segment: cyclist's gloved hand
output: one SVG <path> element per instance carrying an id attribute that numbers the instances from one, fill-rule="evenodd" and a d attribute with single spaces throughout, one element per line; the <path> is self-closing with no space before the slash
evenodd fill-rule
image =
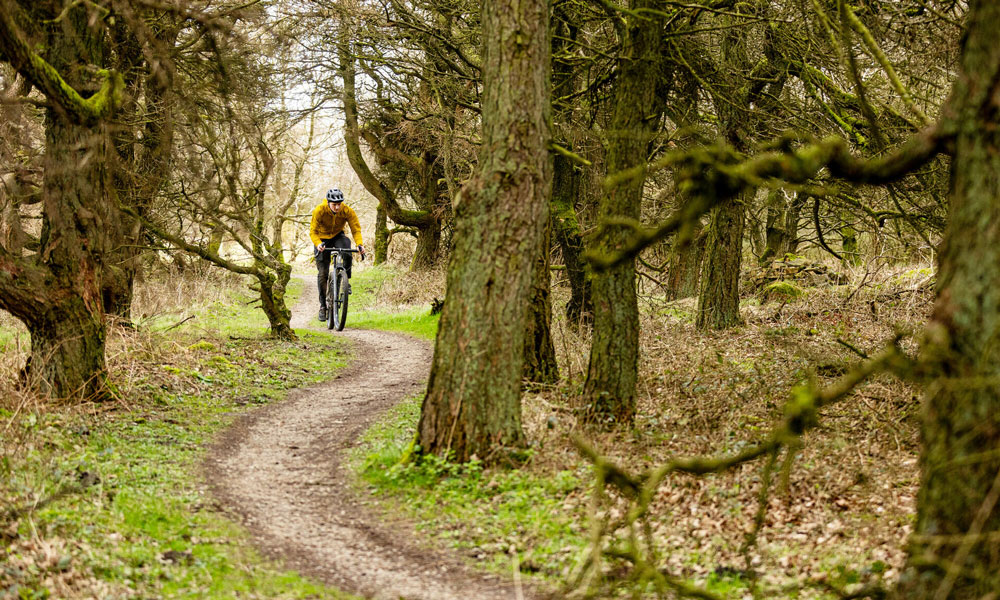
<path id="1" fill-rule="evenodd" d="M 363 245 L 358 245 L 358 250 L 360 254 L 361 259 L 364 260 L 366 255 L 366 253 Z"/>
<path id="2" fill-rule="evenodd" d="M 323 252 L 325 249 L 325 243 L 321 243 L 317 248 L 318 253 L 319 252 Z"/>

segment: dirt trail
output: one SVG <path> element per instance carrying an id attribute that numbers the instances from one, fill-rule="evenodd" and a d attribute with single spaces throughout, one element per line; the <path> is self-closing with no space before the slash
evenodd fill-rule
<path id="1" fill-rule="evenodd" d="M 347 331 L 332 334 L 351 340 L 353 362 L 330 382 L 293 392 L 287 400 L 249 413 L 227 430 L 211 449 L 205 468 L 213 492 L 227 510 L 238 515 L 267 555 L 281 560 L 290 568 L 346 591 L 376 599 L 493 600 L 531 596 L 494 576 L 471 572 L 453 554 L 422 544 L 405 523 L 389 523 L 361 505 L 345 481 L 343 455 L 377 416 L 400 400 L 423 391 L 432 353 L 431 344 L 411 337 L 379 331 L 351 330 L 349 315 Z M 325 328 L 315 317 L 315 278 L 307 278 L 302 299 L 293 310 L 292 327 Z"/>

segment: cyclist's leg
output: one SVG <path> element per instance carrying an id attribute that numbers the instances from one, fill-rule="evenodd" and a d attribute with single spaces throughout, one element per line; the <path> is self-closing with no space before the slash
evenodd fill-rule
<path id="1" fill-rule="evenodd" d="M 351 242 L 347 235 L 342 231 L 334 237 L 332 241 L 334 246 L 338 248 L 349 249 L 351 248 Z M 347 273 L 349 279 L 351 275 L 352 258 L 353 258 L 351 253 L 346 253 L 343 255 L 344 261 L 344 265 Z"/>
<path id="2" fill-rule="evenodd" d="M 326 308 L 326 291 L 329 274 L 330 261 L 331 261 L 330 251 L 318 252 L 314 246 L 314 253 L 318 272 L 317 275 L 317 283 L 320 308 Z M 322 240 L 327 246 L 331 245 L 332 240 Z"/>

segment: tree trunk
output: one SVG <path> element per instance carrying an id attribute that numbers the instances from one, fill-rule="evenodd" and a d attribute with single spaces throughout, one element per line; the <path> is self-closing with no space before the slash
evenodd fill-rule
<path id="1" fill-rule="evenodd" d="M 805 202 L 806 196 L 800 193 L 795 193 L 791 201 L 785 214 L 785 218 L 783 248 L 782 256 L 797 253 L 799 242 L 799 222 L 801 214 L 801 210 Z"/>
<path id="2" fill-rule="evenodd" d="M 376 210 L 375 236 L 374 259 L 374 265 L 378 266 L 387 262 L 390 236 L 387 220 L 387 211 L 379 204 Z"/>
<path id="3" fill-rule="evenodd" d="M 842 245 L 841 255 L 847 264 L 855 265 L 859 264 L 861 260 L 859 250 L 856 229 L 848 223 L 851 216 L 849 212 L 844 211 L 842 214 L 844 221 L 840 229 Z"/>
<path id="4" fill-rule="evenodd" d="M 701 230 L 701 225 L 697 223 L 693 233 L 693 239 L 681 247 L 672 248 L 666 276 L 666 300 L 674 300 L 698 296 L 703 256 L 705 252 L 706 236 Z"/>
<path id="5" fill-rule="evenodd" d="M 699 329 L 724 329 L 742 324 L 739 309 L 739 280 L 742 256 L 742 246 L 745 212 L 743 201 L 753 197 L 755 190 L 751 189 L 742 193 L 739 198 L 727 200 L 713 210 L 706 241 L 706 255 L 704 261 L 696 324 Z"/>
<path id="6" fill-rule="evenodd" d="M 127 139 L 118 141 L 119 176 L 116 182 L 116 188 L 121 202 L 142 216 L 146 216 L 171 168 L 170 160 L 174 137 L 173 111 L 174 103 L 173 92 L 165 86 L 173 82 L 172 69 L 161 66 L 157 72 L 148 74 L 141 90 L 144 98 L 143 111 L 133 108 L 131 118 L 144 124 L 140 133 L 120 124 L 123 119 L 119 119 L 115 126 L 128 132 Z M 141 264 L 144 229 L 140 221 L 123 217 L 111 254 L 106 260 L 105 278 L 103 285 L 104 310 L 106 314 L 116 317 L 120 322 L 131 323 L 130 317 L 135 279 Z M 177 31 L 159 32 L 158 41 L 166 47 L 174 45 Z M 167 77 L 166 81 L 159 80 L 163 75 Z"/>
<path id="7" fill-rule="evenodd" d="M 594 308 L 593 338 L 584 395 L 586 406 L 585 421 L 605 427 L 631 424 L 635 414 L 639 332 L 634 259 L 595 275 L 593 280 L 592 293 Z M 659 79 L 661 23 L 658 18 L 630 17 L 619 66 L 618 82 L 614 98 L 615 107 L 610 130 L 615 133 L 608 142 L 608 173 L 615 173 L 645 163 L 649 141 L 659 119 L 657 88 L 653 83 Z M 598 222 L 621 217 L 639 220 L 644 178 L 633 178 L 611 190 L 602 198 L 598 211 Z M 597 252 L 610 253 L 627 243 L 630 235 L 621 228 L 607 228 L 594 239 L 593 247 Z M 652 0 L 633 0 L 630 6 L 634 10 L 656 8 Z"/>
<path id="8" fill-rule="evenodd" d="M 582 188 L 582 167 L 577 165 L 568 157 L 556 152 L 553 158 L 553 182 L 550 207 L 552 232 L 562 255 L 571 295 L 564 311 L 570 327 L 591 323 L 593 312 L 590 290 L 590 282 L 585 263 L 581 257 L 584 247 L 583 239 L 576 211 Z M 554 121 L 561 122 L 572 119 L 576 104 L 562 99 L 572 97 L 578 87 L 575 63 L 574 45 L 579 31 L 573 22 L 572 7 L 567 3 L 554 3 L 553 7 L 552 66 L 552 84 Z M 567 139 L 556 140 L 562 145 L 573 151 L 572 138 L 575 124 L 566 122 Z"/>
<path id="9" fill-rule="evenodd" d="M 20 4 L 8 3 L 0 14 L 0 54 L 46 96 L 45 147 L 41 192 L 42 230 L 38 253 L 26 256 L 0 251 L 0 306 L 26 324 L 31 336 L 31 355 L 25 371 L 30 382 L 45 395 L 67 399 L 102 399 L 110 395 L 105 362 L 105 325 L 102 300 L 102 259 L 112 248 L 108 234 L 120 227 L 118 205 L 110 181 L 108 156 L 112 152 L 107 118 L 121 103 L 121 78 L 109 71 L 99 93 L 89 71 L 80 65 L 105 65 L 107 46 L 98 28 L 91 26 L 86 8 L 39 1 L 31 6 L 33 18 L 45 19 L 40 36 L 29 45 L 17 25 L 30 19 Z M 83 90 L 94 102 L 83 101 L 81 95 L 66 92 Z"/>
<path id="10" fill-rule="evenodd" d="M 786 254 L 793 252 L 798 234 L 797 230 L 800 205 L 796 197 L 789 203 L 781 189 L 774 189 L 767 195 L 767 212 L 765 228 L 765 249 L 760 258 L 759 263 L 763 265 L 773 260 L 782 260 Z"/>
<path id="11" fill-rule="evenodd" d="M 581 256 L 583 249 L 583 240 L 574 206 L 580 192 L 580 175 L 570 159 L 557 153 L 554 158 L 554 170 L 551 209 L 551 219 L 553 231 L 561 252 L 570 286 L 571 297 L 567 304 L 565 314 L 570 325 L 574 326 L 582 322 L 590 323 L 593 312 L 590 289 L 591 283 Z"/>
<path id="12" fill-rule="evenodd" d="M 131 323 L 131 309 L 134 292 L 134 282 L 137 271 L 138 252 L 133 250 L 116 252 L 113 257 L 121 261 L 117 264 L 105 265 L 103 270 L 102 301 L 103 311 L 114 321 L 127 325 Z"/>
<path id="13" fill-rule="evenodd" d="M 532 277 L 532 265 L 542 243 L 551 186 L 551 162 L 549 156 L 549 60 L 548 3 L 544 0 L 488 0 L 482 4 L 483 38 L 482 142 L 479 173 L 457 197 L 455 242 L 448 270 L 446 303 L 441 318 L 430 376 L 418 427 L 418 441 L 421 451 L 466 461 L 475 456 L 489 463 L 499 460 L 503 448 L 524 446 L 521 424 L 520 391 L 526 317 Z"/>
<path id="14" fill-rule="evenodd" d="M 1000 265 L 1000 130 L 997 126 L 1000 98 L 996 92 L 1000 62 L 1000 48 L 995 41 L 995 28 L 1000 19 L 1000 2 L 980 0 L 971 3 L 962 55 L 962 70 L 953 90 L 950 103 L 957 104 L 957 136 L 952 167 L 950 217 L 939 257 L 937 297 L 922 356 L 940 361 L 940 379 L 930 386 L 924 409 L 921 480 L 914 533 L 909 542 L 908 565 L 896 591 L 897 599 L 994 599 L 1000 587 L 1000 335 L 1000 292 L 996 280 Z"/>
<path id="15" fill-rule="evenodd" d="M 55 304 L 50 304 L 25 321 L 31 338 L 31 353 L 25 369 L 25 375 L 30 386 L 48 396 L 56 398 L 82 400 L 98 400 L 106 398 L 111 391 L 108 386 L 105 359 L 105 327 L 102 310 L 95 311 L 78 296 L 69 296 Z"/>
<path id="16" fill-rule="evenodd" d="M 729 198 L 713 209 L 707 237 L 696 323 L 698 329 L 724 329 L 742 324 L 739 309 L 739 281 L 742 258 L 742 248 L 746 217 L 745 210 L 755 197 L 757 189 L 747 189 L 736 198 Z M 746 79 L 759 65 L 749 42 L 747 28 L 739 26 L 730 15 L 722 20 L 733 24 L 722 32 L 721 46 L 723 58 L 722 68 L 727 73 L 724 85 L 712 94 L 724 138 L 737 152 L 746 153 L 752 140 L 760 135 L 756 129 L 761 123 L 742 107 L 769 101 L 764 93 L 766 88 L 749 84 Z M 764 17 L 769 4 L 764 0 L 755 0 L 742 5 L 746 13 Z M 769 60 L 774 51 L 770 41 L 765 41 L 764 57 Z"/>
<path id="17" fill-rule="evenodd" d="M 268 319 L 271 337 L 288 341 L 298 339 L 290 325 L 291 312 L 285 301 L 286 288 L 291 274 L 291 266 L 284 264 L 276 270 L 276 276 L 271 274 L 265 265 L 259 265 L 257 276 L 262 309 Z"/>
<path id="18" fill-rule="evenodd" d="M 412 261 L 410 270 L 415 272 L 432 269 L 437 263 L 439 255 L 441 235 L 441 223 L 439 219 L 434 219 L 424 227 L 420 228 L 417 234 L 417 242 Z"/>
<path id="19" fill-rule="evenodd" d="M 526 325 L 523 378 L 530 383 L 541 384 L 551 384 L 558 381 L 558 370 L 553 340 L 551 334 L 551 283 L 550 266 L 551 238 L 551 221 L 547 220 L 543 242 L 534 261 L 532 283 Z"/>
<path id="20" fill-rule="evenodd" d="M 0 305 L 25 323 L 31 335 L 31 353 L 26 372 L 32 385 L 48 396 L 67 399 L 103 399 L 109 395 L 105 358 L 105 324 L 101 291 L 102 273 L 100 257 L 107 246 L 106 232 L 115 228 L 113 207 L 106 195 L 105 168 L 106 136 L 91 128 L 70 123 L 49 115 L 46 120 L 46 149 L 43 206 L 48 232 L 47 240 L 43 235 L 41 258 L 48 261 L 14 277 L 14 286 L 30 291 L 27 301 L 17 298 L 1 298 Z"/>

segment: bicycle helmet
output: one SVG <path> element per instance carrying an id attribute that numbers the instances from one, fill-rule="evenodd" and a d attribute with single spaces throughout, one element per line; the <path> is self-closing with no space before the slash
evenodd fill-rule
<path id="1" fill-rule="evenodd" d="M 327 191 L 326 196 L 327 202 L 332 202 L 339 203 L 344 201 L 344 196 L 342 192 L 338 188 L 334 188 Z"/>

